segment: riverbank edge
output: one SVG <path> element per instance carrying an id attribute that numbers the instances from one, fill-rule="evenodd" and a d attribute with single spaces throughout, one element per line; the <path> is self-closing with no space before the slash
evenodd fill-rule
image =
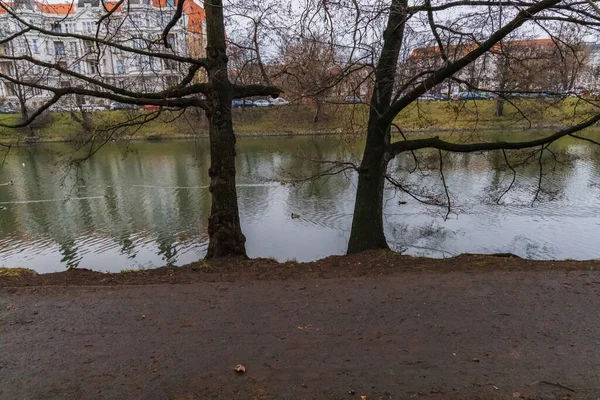
<path id="1" fill-rule="evenodd" d="M 406 256 L 390 251 L 368 251 L 353 255 L 332 256 L 312 262 L 301 263 L 293 261 L 280 263 L 273 259 L 233 259 L 213 261 L 201 260 L 181 267 L 167 266 L 152 269 L 126 270 L 115 273 L 94 271 L 86 269 L 74 269 L 61 272 L 39 274 L 33 270 L 22 268 L 0 268 L 0 288 L 43 286 L 108 286 L 162 284 L 183 284 L 201 282 L 316 279 L 327 279 L 387 276 L 405 273 L 449 273 L 457 271 L 477 273 L 491 271 L 546 271 L 551 270 L 574 271 L 591 271 L 600 270 L 600 260 L 578 261 L 571 260 L 557 261 L 526 260 L 511 254 L 463 254 L 453 258 L 437 259 Z"/>
<path id="2" fill-rule="evenodd" d="M 569 127 L 569 125 L 561 124 L 550 124 L 546 125 L 533 125 L 529 127 L 518 126 L 510 127 L 501 126 L 495 127 L 477 127 L 469 129 L 463 128 L 440 128 L 406 129 L 402 132 L 412 134 L 446 134 L 467 131 L 471 133 L 500 132 L 521 132 L 539 130 L 564 129 Z M 240 132 L 236 132 L 236 137 L 241 138 L 295 137 L 318 136 L 346 136 L 350 137 L 361 136 L 366 136 L 364 131 L 354 131 L 352 132 L 339 130 L 284 132 L 266 132 L 262 133 Z M 176 135 L 156 133 L 143 136 L 124 136 L 116 137 L 110 140 L 116 142 L 143 141 L 159 141 L 180 140 L 209 139 L 209 133 Z M 65 143 L 78 142 L 78 138 L 72 137 L 40 138 L 30 139 L 23 137 L 16 140 L 6 140 L 6 138 L 0 138 L 0 144 L 7 146 L 15 146 L 32 144 L 55 143 Z M 397 137 L 401 137 L 401 135 L 395 132 L 391 135 Z"/>

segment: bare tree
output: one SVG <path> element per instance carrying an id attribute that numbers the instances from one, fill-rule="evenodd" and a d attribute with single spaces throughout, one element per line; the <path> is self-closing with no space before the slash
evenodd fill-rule
<path id="1" fill-rule="evenodd" d="M 281 85 L 296 99 L 307 99 L 315 104 L 315 113 L 313 119 L 314 124 L 320 120 L 323 105 L 330 93 L 334 82 L 339 71 L 339 67 L 336 63 L 334 51 L 331 46 L 327 45 L 323 38 L 318 36 L 311 36 L 291 41 L 283 46 L 278 75 L 281 80 Z"/>
<path id="2" fill-rule="evenodd" d="M 70 18 L 77 13 L 78 5 L 74 3 L 48 6 L 42 13 L 30 16 L 16 4 L 12 7 L 5 3 L 0 3 L 3 22 L 8 28 L 0 43 L 6 45 L 22 40 L 29 41 L 37 40 L 49 44 L 64 43 L 65 49 L 71 53 L 69 63 L 61 56 L 45 58 L 36 54 L 0 54 L 0 62 L 18 62 L 41 68 L 46 72 L 43 82 L 29 82 L 7 72 L 0 73 L 0 77 L 9 84 L 20 85 L 46 93 L 47 100 L 27 116 L 27 120 L 10 127 L 25 127 L 60 100 L 72 96 L 83 96 L 90 99 L 101 99 L 128 104 L 155 106 L 157 115 L 166 107 L 178 109 L 200 108 L 205 111 L 209 121 L 210 150 L 211 162 L 209 172 L 212 201 L 208 227 L 209 241 L 207 258 L 246 256 L 245 238 L 241 230 L 236 192 L 235 141 L 231 113 L 232 99 L 256 96 L 279 96 L 280 89 L 265 85 L 236 85 L 229 80 L 224 11 L 225 6 L 221 0 L 205 0 L 202 7 L 193 0 L 167 1 L 120 1 L 89 5 L 88 11 L 94 13 L 93 22 L 83 24 L 84 32 L 74 28 Z M 134 124 L 149 118 L 142 117 L 124 124 Z M 91 141 L 91 146 L 96 148 L 88 154 L 93 154 L 99 144 Z M 135 71 L 134 75 L 124 73 L 126 68 Z M 159 30 L 148 29 L 159 26 Z M 79 2 L 85 6 L 86 0 Z"/>
<path id="3" fill-rule="evenodd" d="M 569 127 L 536 139 L 512 142 L 453 142 L 434 137 L 408 138 L 394 122 L 397 116 L 429 91 L 452 82 L 471 87 L 486 86 L 482 83 L 492 74 L 490 56 L 500 43 L 511 35 L 522 35 L 526 33 L 545 34 L 552 24 L 564 23 L 594 31 L 600 24 L 600 17 L 586 1 L 543 0 L 534 2 L 522 1 L 476 1 L 454 0 L 409 2 L 405 0 L 392 0 L 384 2 L 347 4 L 318 1 L 311 3 L 305 12 L 320 16 L 310 20 L 326 20 L 322 25 L 339 35 L 346 35 L 349 45 L 361 52 L 371 52 L 376 60 L 374 93 L 371 100 L 366 143 L 361 163 L 357 168 L 358 184 L 348 254 L 370 249 L 387 249 L 382 212 L 386 180 L 402 189 L 401 183 L 390 176 L 387 171 L 390 160 L 406 152 L 416 157 L 420 149 L 432 149 L 438 152 L 440 177 L 446 198 L 446 206 L 450 208 L 450 197 L 444 174 L 444 152 L 462 152 L 505 151 L 523 149 L 534 149 L 529 157 L 543 161 L 543 155 L 549 152 L 548 145 L 556 140 L 566 136 L 580 137 L 577 132 L 600 121 L 599 105 L 594 99 L 587 102 L 595 112 L 585 116 Z M 406 47 L 419 47 L 434 46 L 434 54 L 438 61 L 424 68 L 417 68 L 399 84 L 396 78 L 401 55 Z M 392 127 L 402 133 L 401 140 L 392 141 Z M 474 68 L 488 72 L 474 80 L 472 74 Z M 351 25 L 346 22 L 353 19 L 359 22 Z M 500 9 L 503 17 L 499 23 Z M 489 92 L 497 89 L 488 87 Z M 343 21 L 336 24 L 336 18 Z"/>
<path id="4" fill-rule="evenodd" d="M 21 116 L 21 122 L 25 122 L 29 120 L 29 108 L 33 107 L 31 100 L 40 95 L 42 91 L 34 87 L 19 83 L 20 82 L 28 82 L 36 84 L 42 81 L 43 75 L 40 68 L 30 64 L 17 60 L 13 60 L 3 65 L 4 72 L 15 77 L 17 81 L 16 83 L 10 82 L 6 82 L 6 94 L 11 97 L 16 99 L 18 109 Z M 6 43 L 3 47 L 2 52 L 14 58 L 16 53 L 14 43 Z M 28 136 L 28 140 L 32 140 L 35 136 L 33 128 L 30 125 L 26 126 Z M 32 54 L 26 43 L 18 47 L 26 49 L 28 54 Z"/>

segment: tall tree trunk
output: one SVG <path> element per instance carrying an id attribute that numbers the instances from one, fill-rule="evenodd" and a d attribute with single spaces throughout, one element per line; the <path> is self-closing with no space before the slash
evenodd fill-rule
<path id="1" fill-rule="evenodd" d="M 313 123 L 315 123 L 319 122 L 321 118 L 322 108 L 322 102 L 318 99 L 316 99 L 316 108 L 315 113 L 313 119 Z"/>
<path id="2" fill-rule="evenodd" d="M 21 118 L 23 122 L 27 121 L 29 118 L 28 112 L 25 100 L 23 99 L 19 96 L 19 99 L 18 97 L 20 108 Z M 35 136 L 35 134 L 31 125 L 32 124 L 28 124 L 26 127 L 28 140 L 29 139 L 33 139 Z"/>
<path id="3" fill-rule="evenodd" d="M 504 114 L 504 104 L 505 100 L 503 99 L 497 99 L 496 104 L 496 108 L 495 115 L 498 117 L 502 117 Z"/>
<path id="4" fill-rule="evenodd" d="M 383 224 L 383 195 L 385 180 L 385 176 L 389 160 L 385 153 L 385 148 L 389 142 L 389 128 L 387 134 L 369 134 L 359 173 L 358 185 L 350 238 L 347 253 L 351 254 L 371 249 L 389 249 L 385 236 Z M 378 128 L 374 126 L 369 126 L 369 130 Z"/>
<path id="5" fill-rule="evenodd" d="M 384 36 L 383 48 L 376 68 L 375 75 L 376 80 L 369 113 L 369 119 L 365 149 L 359 172 L 358 185 L 351 232 L 348 247 L 349 254 L 371 249 L 388 249 L 384 233 L 382 209 L 383 205 L 383 194 L 386 170 L 390 159 L 386 153 L 386 149 L 390 142 L 390 126 L 382 124 L 380 117 L 390 107 L 395 78 L 395 72 L 404 35 L 407 0 L 392 0 L 390 11 Z"/>
<path id="6" fill-rule="evenodd" d="M 211 212 L 208 223 L 209 244 L 206 258 L 240 257 L 246 257 L 245 244 L 245 237 L 241 230 L 236 188 L 235 151 L 235 136 L 233 130 L 231 107 L 233 96 L 233 89 L 227 75 L 227 61 L 222 4 L 222 0 L 205 0 L 205 5 L 207 28 L 207 55 L 209 66 L 207 70 L 210 90 L 207 96 L 210 110 L 208 111 L 211 164 L 209 171 L 210 183 L 210 190 L 212 197 Z"/>

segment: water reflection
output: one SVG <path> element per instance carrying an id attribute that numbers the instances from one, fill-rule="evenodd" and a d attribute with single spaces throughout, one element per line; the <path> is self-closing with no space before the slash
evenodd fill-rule
<path id="1" fill-rule="evenodd" d="M 56 155 L 71 151 L 68 144 L 45 145 L 13 152 L 0 172 L 0 183 L 14 181 L 13 185 L 0 185 L 0 204 L 7 210 L 0 210 L 0 265 L 29 267 L 44 272 L 76 267 L 115 271 L 120 269 L 184 264 L 201 258 L 207 249 L 206 222 L 210 204 L 208 188 L 208 142 L 200 140 L 155 143 L 145 142 L 110 145 L 76 170 L 66 175 Z M 600 233 L 600 221 L 597 216 L 600 208 L 600 149 L 562 140 L 553 147 L 558 159 L 547 153 L 548 167 L 544 172 L 540 202 L 530 205 L 537 188 L 539 168 L 536 162 L 519 167 L 515 184 L 510 192 L 500 197 L 513 180 L 502 153 L 444 155 L 445 176 L 449 184 L 453 211 L 446 221 L 444 208 L 421 204 L 391 186 L 386 189 L 385 216 L 387 235 L 392 246 L 409 254 L 444 257 L 466 252 L 512 252 L 528 258 L 564 258 L 587 259 L 600 257 L 594 238 Z M 361 141 L 336 138 L 296 137 L 296 138 L 239 139 L 237 160 L 240 210 L 250 256 L 305 261 L 344 252 L 350 229 L 356 179 L 352 173 L 293 185 L 279 183 L 284 180 L 317 174 L 326 168 L 312 159 L 359 161 Z M 413 174 L 405 174 L 416 165 L 410 154 L 399 156 L 389 168 L 402 184 L 432 198 L 444 199 L 437 166 L 437 151 L 419 153 L 419 169 Z"/>

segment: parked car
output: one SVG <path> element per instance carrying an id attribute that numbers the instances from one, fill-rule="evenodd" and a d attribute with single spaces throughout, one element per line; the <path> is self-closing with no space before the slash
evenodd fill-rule
<path id="1" fill-rule="evenodd" d="M 96 105 L 90 104 L 83 104 L 81 107 L 82 110 L 87 112 L 104 111 L 106 108 L 103 106 Z"/>
<path id="2" fill-rule="evenodd" d="M 155 105 L 144 105 L 143 108 L 144 110 L 151 111 L 159 111 L 161 110 L 161 106 Z"/>
<path id="3" fill-rule="evenodd" d="M 241 100 L 237 99 L 232 101 L 232 108 L 238 108 L 242 107 L 249 108 L 255 107 L 255 105 L 253 101 L 249 100 Z"/>
<path id="4" fill-rule="evenodd" d="M 119 110 L 136 109 L 140 108 L 138 106 L 134 104 L 130 104 L 117 102 L 112 102 L 110 105 L 110 110 L 112 111 Z"/>
<path id="5" fill-rule="evenodd" d="M 77 109 L 73 106 L 66 105 L 60 104 L 55 104 L 51 106 L 47 109 L 51 112 L 68 112 L 76 110 Z"/>
<path id="6" fill-rule="evenodd" d="M 486 100 L 487 98 L 486 96 L 481 93 L 475 92 L 463 92 L 459 93 L 458 98 L 460 100 Z"/>
<path id="7" fill-rule="evenodd" d="M 419 100 L 424 101 L 435 101 L 439 99 L 433 94 L 425 93 L 419 97 Z"/>
<path id="8" fill-rule="evenodd" d="M 0 114 L 12 114 L 17 112 L 17 110 L 8 106 L 0 106 Z"/>
<path id="9" fill-rule="evenodd" d="M 567 97 L 568 97 L 568 93 L 556 92 L 546 92 L 544 91 L 540 93 L 539 96 L 545 98 L 558 98 L 563 99 Z"/>
<path id="10" fill-rule="evenodd" d="M 273 105 L 268 101 L 266 100 L 257 100 L 255 101 L 254 102 L 254 106 L 259 107 L 268 107 Z"/>
<path id="11" fill-rule="evenodd" d="M 353 96 L 349 96 L 344 99 L 344 103 L 349 104 L 358 104 L 362 103 L 362 101 L 359 97 Z"/>
<path id="12" fill-rule="evenodd" d="M 271 105 L 276 106 L 278 106 L 289 105 L 289 101 L 286 100 L 280 97 L 272 99 L 270 99 L 270 101 Z"/>

